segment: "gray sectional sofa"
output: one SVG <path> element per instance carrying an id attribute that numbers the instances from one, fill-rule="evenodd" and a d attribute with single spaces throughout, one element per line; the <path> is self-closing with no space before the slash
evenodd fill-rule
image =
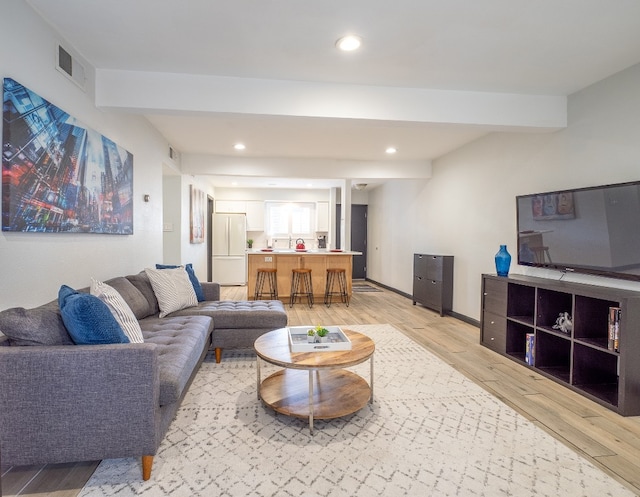
<path id="1" fill-rule="evenodd" d="M 145 343 L 74 345 L 66 331 L 56 300 L 33 309 L 13 308 L 0 312 L 0 329 L 7 337 L 0 347 L 0 443 L 3 465 L 26 465 L 96 460 L 126 457 L 142 457 L 142 479 L 150 479 L 153 458 L 192 380 L 210 348 L 214 347 L 218 363 L 224 348 L 249 348 L 262 333 L 287 325 L 287 317 L 281 301 L 236 302 L 220 300 L 220 286 L 216 283 L 201 283 L 205 299 L 197 305 L 160 318 L 158 304 L 148 277 L 142 273 L 105 281 L 120 293 L 138 319 Z"/>

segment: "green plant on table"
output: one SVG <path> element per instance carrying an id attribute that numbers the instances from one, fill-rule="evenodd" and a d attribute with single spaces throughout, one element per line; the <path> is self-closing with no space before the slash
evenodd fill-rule
<path id="1" fill-rule="evenodd" d="M 316 334 L 315 329 L 309 329 L 307 333 L 307 335 L 311 337 L 316 335 L 314 334 Z"/>
<path id="2" fill-rule="evenodd" d="M 327 336 L 329 334 L 329 330 L 319 325 L 315 327 L 315 334 L 322 338 L 323 337 Z"/>

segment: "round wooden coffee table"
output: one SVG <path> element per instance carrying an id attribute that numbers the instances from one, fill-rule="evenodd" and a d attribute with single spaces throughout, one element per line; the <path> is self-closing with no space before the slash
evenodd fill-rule
<path id="1" fill-rule="evenodd" d="M 348 415 L 357 411 L 373 400 L 374 355 L 375 343 L 368 336 L 346 329 L 342 329 L 352 343 L 351 350 L 303 352 L 291 352 L 287 328 L 282 328 L 267 333 L 258 338 L 254 345 L 257 355 L 257 388 L 258 398 L 277 412 L 290 416 L 308 418 L 310 432 L 313 433 L 314 419 L 331 419 Z M 344 369 L 364 362 L 370 359 L 370 376 L 369 383 L 359 375 Z M 261 360 L 285 368 L 261 380 Z"/>

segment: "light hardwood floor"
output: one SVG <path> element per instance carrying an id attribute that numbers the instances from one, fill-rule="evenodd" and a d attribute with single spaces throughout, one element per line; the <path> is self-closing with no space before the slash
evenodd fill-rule
<path id="1" fill-rule="evenodd" d="M 320 324 L 335 325 L 390 323 L 553 436 L 640 495 L 640 417 L 622 417 L 534 372 L 479 345 L 479 329 L 452 317 L 443 317 L 419 305 L 413 307 L 411 299 L 386 290 L 379 292 L 354 292 L 350 307 L 337 303 L 328 308 L 318 302 L 310 310 L 305 304 L 297 304 L 291 309 L 286 305 L 290 325 Z M 51 495 L 57 497 L 75 497 L 98 463 L 80 463 L 37 467 L 3 469 L 2 482 L 3 495 Z M 246 287 L 224 287 L 222 294 L 224 300 L 242 300 L 246 298 Z"/>

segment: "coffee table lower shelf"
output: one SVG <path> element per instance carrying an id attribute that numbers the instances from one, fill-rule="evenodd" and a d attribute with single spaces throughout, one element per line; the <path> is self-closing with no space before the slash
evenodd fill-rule
<path id="1" fill-rule="evenodd" d="M 309 370 L 283 369 L 264 379 L 259 388 L 259 396 L 265 404 L 281 414 L 308 419 L 312 430 L 312 419 L 331 419 L 349 415 L 359 410 L 367 404 L 371 398 L 371 388 L 365 379 L 354 373 L 344 369 L 321 370 Z"/>

